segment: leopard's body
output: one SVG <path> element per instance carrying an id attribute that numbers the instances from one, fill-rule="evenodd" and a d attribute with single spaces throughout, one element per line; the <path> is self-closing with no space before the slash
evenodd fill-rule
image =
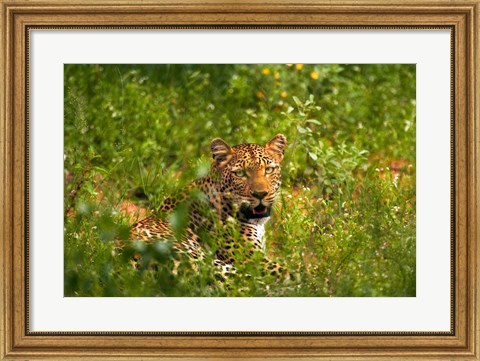
<path id="1" fill-rule="evenodd" d="M 236 262 L 234 253 L 242 248 L 246 258 L 257 252 L 266 253 L 264 234 L 264 227 L 270 216 L 270 210 L 279 193 L 281 178 L 280 166 L 286 145 L 285 135 L 278 134 L 264 146 L 256 144 L 243 144 L 231 147 L 219 137 L 210 142 L 213 160 L 209 174 L 195 181 L 189 186 L 175 195 L 167 198 L 159 211 L 133 225 L 131 231 L 131 238 L 145 240 L 174 240 L 174 247 L 179 253 L 186 254 L 192 259 L 203 258 L 205 248 L 201 238 L 202 231 L 210 231 L 213 226 L 211 219 L 204 214 L 205 207 L 213 211 L 220 224 L 227 228 L 227 224 L 234 224 L 238 227 L 239 237 L 234 237 L 226 231 L 216 245 L 215 264 L 226 270 L 232 270 Z M 181 238 L 175 236 L 174 228 L 168 217 L 179 205 L 185 203 L 189 205 L 188 210 L 188 224 Z M 263 261 L 267 271 L 272 274 L 282 274 L 286 272 L 277 264 L 270 261 L 265 257 Z"/>

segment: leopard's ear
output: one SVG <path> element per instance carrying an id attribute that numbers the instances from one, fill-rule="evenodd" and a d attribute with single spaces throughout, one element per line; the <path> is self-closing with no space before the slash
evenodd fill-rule
<path id="1" fill-rule="evenodd" d="M 214 162 L 220 168 L 226 165 L 232 156 L 232 149 L 223 139 L 219 138 L 214 138 L 211 143 L 211 149 Z"/>
<path id="2" fill-rule="evenodd" d="M 277 134 L 276 136 L 267 143 L 265 147 L 268 153 L 273 157 L 275 161 L 280 162 L 282 161 L 284 153 L 287 143 L 286 137 L 282 134 Z"/>

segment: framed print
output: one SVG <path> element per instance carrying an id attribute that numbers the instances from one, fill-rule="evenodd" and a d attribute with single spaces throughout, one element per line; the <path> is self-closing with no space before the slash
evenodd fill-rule
<path id="1" fill-rule="evenodd" d="M 2 227 L 0 253 L 2 258 L 1 359 L 117 359 L 196 358 L 418 359 L 479 360 L 478 285 L 478 1 L 361 2 L 213 2 L 54 1 L 2 1 L 2 139 Z"/>

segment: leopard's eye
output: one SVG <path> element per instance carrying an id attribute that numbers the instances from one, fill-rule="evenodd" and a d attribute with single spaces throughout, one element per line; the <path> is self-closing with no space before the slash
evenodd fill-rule
<path id="1" fill-rule="evenodd" d="M 266 167 L 265 170 L 265 174 L 269 174 L 273 173 L 273 172 L 275 169 L 275 167 Z"/>
<path id="2" fill-rule="evenodd" d="M 245 170 L 237 170 L 232 172 L 238 177 L 244 177 L 246 174 Z"/>

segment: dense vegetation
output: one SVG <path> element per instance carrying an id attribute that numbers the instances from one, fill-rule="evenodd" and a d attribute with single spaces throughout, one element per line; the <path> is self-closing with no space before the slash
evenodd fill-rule
<path id="1" fill-rule="evenodd" d="M 64 190 L 65 296 L 416 296 L 415 215 L 415 65 L 309 65 L 305 64 L 207 65 L 72 65 L 64 68 L 64 157 L 65 185 Z M 129 228 L 133 221 L 160 206 L 165 197 L 208 171 L 211 156 L 209 145 L 212 138 L 221 137 L 232 145 L 246 142 L 264 144 L 277 133 L 285 134 L 289 142 L 282 168 L 283 178 L 282 193 L 267 227 L 268 255 L 286 265 L 297 281 L 284 284 L 268 278 L 261 279 L 253 264 L 246 272 L 257 277 L 233 277 L 226 281 L 216 279 L 208 260 L 195 271 L 176 276 L 171 273 L 172 250 L 164 244 L 128 243 Z M 135 252 L 156 266 L 132 268 L 130 260 Z"/>

